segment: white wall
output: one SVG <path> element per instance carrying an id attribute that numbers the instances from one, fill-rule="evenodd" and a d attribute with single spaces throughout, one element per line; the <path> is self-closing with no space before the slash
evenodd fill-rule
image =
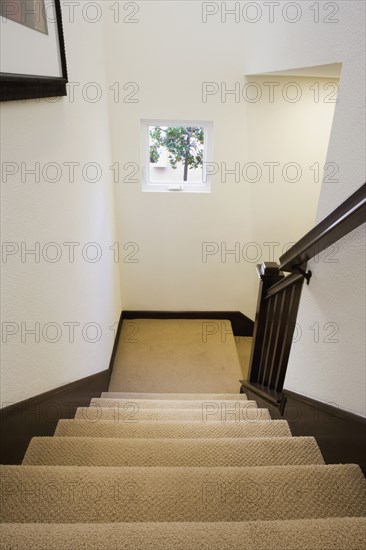
<path id="1" fill-rule="evenodd" d="M 297 80 L 304 88 L 303 100 L 296 105 L 280 100 L 278 106 L 269 103 L 264 97 L 257 105 L 229 94 L 223 102 L 220 93 L 207 97 L 207 102 L 202 102 L 202 82 L 213 82 L 231 88 L 245 85 L 245 59 L 252 56 L 252 48 L 245 49 L 247 26 L 222 24 L 220 18 L 202 23 L 202 4 L 198 2 L 140 2 L 139 23 L 121 26 L 109 23 L 109 81 L 134 82 L 139 86 L 136 103 L 111 102 L 113 155 L 114 162 L 140 164 L 140 119 L 209 120 L 214 121 L 214 161 L 220 165 L 225 162 L 229 170 L 239 163 L 242 170 L 248 162 L 297 162 L 305 169 L 302 181 L 296 184 L 285 182 L 278 174 L 274 183 L 268 185 L 265 172 L 259 182 L 245 181 L 243 177 L 236 183 L 234 176 L 227 176 L 226 183 L 222 182 L 220 173 L 214 177 L 211 195 L 142 193 L 140 183 L 119 183 L 116 187 L 116 207 L 119 239 L 124 242 L 135 242 L 139 245 L 138 263 L 121 265 L 121 285 L 123 292 L 123 307 L 127 309 L 188 310 L 240 310 L 250 317 L 254 317 L 258 286 L 255 264 L 268 259 L 274 246 L 277 258 L 284 245 L 298 238 L 313 225 L 320 185 L 309 182 L 309 164 L 324 163 L 334 105 L 315 105 L 307 89 L 311 81 Z M 218 251 L 202 263 L 202 244 L 213 243 L 211 250 Z M 293 212 L 293 203 L 301 203 L 301 215 Z M 238 256 L 224 254 L 226 250 L 236 249 Z M 287 82 L 283 77 L 271 77 L 272 81 Z M 315 133 L 320 136 L 320 140 L 308 139 Z M 223 262 L 219 250 L 224 252 Z"/>
<path id="2" fill-rule="evenodd" d="M 329 263 L 329 251 L 325 251 L 318 262 L 308 263 L 314 274 L 309 287 L 304 287 L 298 320 L 303 336 L 293 347 L 285 384 L 286 388 L 325 402 L 331 402 L 342 408 L 361 415 L 365 415 L 365 369 L 364 346 L 365 322 L 365 294 L 364 228 L 360 228 L 338 243 L 340 249 L 331 257 L 337 263 Z M 313 14 L 309 8 L 313 2 L 301 2 L 303 17 L 298 24 L 288 24 L 280 17 L 272 24 L 253 26 L 247 37 L 247 44 L 251 46 L 252 57 L 246 59 L 245 70 L 251 73 L 280 70 L 339 62 L 343 63 L 340 85 L 339 103 L 336 108 L 327 161 L 339 163 L 339 183 L 323 183 L 317 215 L 317 221 L 321 220 L 348 196 L 364 183 L 365 141 L 364 107 L 365 93 L 364 88 L 365 72 L 364 34 L 365 3 L 356 1 L 341 1 L 330 4 L 339 5 L 338 23 L 314 23 Z M 334 338 L 340 342 L 329 343 L 330 325 L 324 328 L 327 323 L 333 323 L 340 328 Z M 314 331 L 308 328 L 318 322 L 320 329 L 319 342 L 314 341 Z"/>
<path id="3" fill-rule="evenodd" d="M 246 80 L 249 87 L 257 86 L 263 96 L 261 100 L 247 106 L 247 129 L 249 137 L 248 147 L 249 157 L 263 168 L 263 176 L 258 183 L 253 183 L 250 187 L 250 200 L 247 207 L 252 219 L 252 229 L 255 240 L 260 243 L 270 242 L 279 244 L 273 244 L 271 258 L 263 256 L 263 260 L 275 261 L 295 242 L 314 225 L 322 178 L 334 113 L 338 80 L 327 78 L 270 76 L 249 76 Z M 336 94 L 325 104 L 323 100 L 332 90 Z M 319 101 L 313 101 L 319 87 Z M 327 166 L 326 172 L 329 176 L 333 166 Z M 273 102 L 270 98 L 269 88 L 273 90 Z"/>
<path id="4" fill-rule="evenodd" d="M 3 333 L 2 347 L 1 394 L 2 405 L 19 401 L 108 368 L 114 337 L 111 327 L 118 318 L 121 307 L 119 291 L 118 266 L 113 260 L 113 252 L 107 249 L 116 241 L 110 162 L 110 142 L 107 100 L 91 103 L 83 97 L 80 91 L 88 82 L 96 82 L 105 92 L 106 86 L 103 27 L 85 22 L 76 11 L 74 24 L 64 13 L 64 28 L 70 82 L 81 83 L 75 90 L 75 101 L 65 98 L 52 102 L 48 100 L 11 102 L 1 105 L 2 163 L 14 163 L 19 169 L 18 174 L 10 178 L 2 185 L 2 240 L 32 249 L 38 241 L 41 247 L 50 242 L 56 242 L 62 254 L 59 262 L 51 263 L 41 255 L 38 262 L 28 254 L 23 263 L 20 252 L 2 259 L 2 330 L 19 329 L 13 336 Z M 48 163 L 58 163 L 61 177 L 56 183 L 48 183 L 57 173 L 51 168 L 36 184 L 32 175 L 25 176 L 25 182 L 21 181 L 21 162 L 29 169 L 37 162 L 43 171 Z M 99 163 L 103 172 L 100 181 L 91 184 L 82 177 L 81 169 L 89 162 Z M 89 242 L 96 242 L 104 254 L 98 263 L 90 263 L 82 257 L 82 247 Z M 83 339 L 82 328 L 89 323 L 96 323 L 103 332 L 98 342 L 90 343 L 97 335 L 91 326 Z M 70 263 L 66 242 L 81 243 L 75 250 L 75 263 Z M 33 328 L 37 322 L 40 326 L 39 342 L 31 335 L 25 333 L 25 328 Z M 68 176 L 67 162 L 77 162 L 74 184 Z M 70 341 L 68 326 L 63 323 L 76 323 L 74 342 Z M 51 258 L 57 249 L 44 249 L 45 258 Z M 92 258 L 95 250 L 91 247 L 83 252 Z M 58 342 L 50 343 L 50 339 L 61 336 Z M 92 169 L 86 179 L 95 177 Z M 92 98 L 93 88 L 86 89 Z M 57 323 L 47 329 L 47 323 Z"/>

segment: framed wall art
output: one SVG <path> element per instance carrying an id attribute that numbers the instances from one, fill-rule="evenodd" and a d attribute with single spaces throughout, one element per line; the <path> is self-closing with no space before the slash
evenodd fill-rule
<path id="1" fill-rule="evenodd" d="M 61 12 L 60 0 L 0 0 L 0 101 L 6 101 L 47 97 L 66 96 L 67 71 Z"/>

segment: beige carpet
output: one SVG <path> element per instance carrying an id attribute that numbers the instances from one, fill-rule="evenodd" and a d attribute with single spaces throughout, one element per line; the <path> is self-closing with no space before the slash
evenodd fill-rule
<path id="1" fill-rule="evenodd" d="M 124 321 L 109 389 L 111 391 L 137 392 L 141 391 L 167 393 L 238 393 L 242 374 L 235 341 L 229 321 L 195 320 L 171 320 L 137 319 L 132 321 Z"/>
<path id="2" fill-rule="evenodd" d="M 161 410 L 165 409 L 173 411 L 178 410 L 182 411 L 187 410 L 200 410 L 198 411 L 206 410 L 212 412 L 210 413 L 221 411 L 228 414 L 232 411 L 234 413 L 238 413 L 245 408 L 257 408 L 257 404 L 254 400 L 240 399 L 243 394 L 238 394 L 238 400 L 230 400 L 206 398 L 206 399 L 175 400 L 167 399 L 128 399 L 122 398 L 111 399 L 107 397 L 93 398 L 90 403 L 90 407 L 117 408 L 130 412 L 144 410 L 144 411 Z"/>
<path id="3" fill-rule="evenodd" d="M 314 465 L 243 467 L 117 467 L 27 466 L 2 466 L 2 480 L 5 484 L 0 515 L 1 522 L 29 523 L 158 522 L 169 521 L 190 522 L 242 521 L 321 518 L 334 517 L 358 517 L 366 515 L 366 502 L 365 481 L 359 467 L 354 465 Z"/>
<path id="4" fill-rule="evenodd" d="M 162 422 L 171 421 L 194 422 L 238 422 L 258 420 L 270 420 L 269 409 L 262 409 L 254 407 L 218 408 L 210 403 L 205 404 L 201 410 L 197 409 L 190 410 L 168 409 L 167 408 L 142 410 L 132 402 L 129 406 L 99 407 L 95 406 L 78 408 L 75 414 L 75 419 L 84 420 L 94 423 L 100 420 L 110 420 L 114 422 L 128 422 L 132 423 L 148 421 Z"/>
<path id="5" fill-rule="evenodd" d="M 16 550 L 177 550 L 365 550 L 366 518 L 345 518 L 301 520 L 213 523 L 108 523 L 74 524 L 6 524 L 2 526 L 2 548 Z"/>
<path id="6" fill-rule="evenodd" d="M 114 391 L 92 400 L 89 408 L 78 408 L 74 419 L 59 421 L 54 437 L 36 437 L 31 441 L 21 466 L 1 466 L 1 550 L 327 550 L 366 550 L 366 482 L 358 465 L 325 465 L 317 443 L 313 437 L 293 437 L 286 420 L 272 420 L 267 410 L 237 393 L 230 393 L 230 387 L 237 387 L 238 359 L 231 345 L 220 348 L 219 342 L 212 341 L 201 357 L 198 345 L 187 351 L 179 343 L 175 360 L 171 341 L 160 338 L 160 347 L 150 349 L 144 336 L 141 345 L 127 351 L 121 346 L 121 356 L 131 359 L 135 348 L 138 359 L 129 360 L 128 368 L 120 365 L 114 381 Z M 197 326 L 186 331 L 194 341 L 197 337 Z M 190 375 L 197 385 L 197 394 L 189 382 Z M 172 390 L 161 394 L 168 381 Z M 211 372 L 214 384 L 204 382 Z M 163 375 L 155 380 L 161 363 Z M 133 393 L 130 388 L 139 383 L 138 392 Z M 180 384 L 179 369 L 185 383 Z M 165 348 L 168 360 L 162 361 Z"/>
<path id="7" fill-rule="evenodd" d="M 245 422 L 236 423 L 232 422 L 185 422 L 177 421 L 155 422 L 115 422 L 100 420 L 93 422 L 74 419 L 76 420 L 60 420 L 55 431 L 55 437 L 97 437 L 142 438 L 222 438 L 269 437 L 290 437 L 291 433 L 287 421 L 278 420 Z"/>
<path id="8" fill-rule="evenodd" d="M 235 337 L 236 344 L 239 358 L 240 366 L 241 364 L 242 378 L 244 380 L 248 380 L 249 367 L 250 361 L 251 349 L 252 351 L 253 338 L 248 336 L 244 337 Z"/>
<path id="9" fill-rule="evenodd" d="M 209 439 L 136 439 L 65 437 L 35 437 L 31 442 L 23 461 L 24 465 L 60 465 L 101 466 L 172 466 L 219 467 L 234 466 L 238 467 L 259 466 L 271 466 L 306 464 L 325 464 L 315 439 L 308 437 L 293 438 L 287 437 L 233 439 L 235 438 Z"/>

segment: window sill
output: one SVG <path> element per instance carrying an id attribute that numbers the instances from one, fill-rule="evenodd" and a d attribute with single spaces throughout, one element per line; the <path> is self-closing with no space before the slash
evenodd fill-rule
<path id="1" fill-rule="evenodd" d="M 196 193 L 207 194 L 211 192 L 211 188 L 206 186 L 186 186 L 182 185 L 180 186 L 174 185 L 170 186 L 166 185 L 163 186 L 157 185 L 156 186 L 151 184 L 143 187 L 142 190 L 143 192 L 154 193 L 168 193 L 173 194 L 192 193 Z"/>

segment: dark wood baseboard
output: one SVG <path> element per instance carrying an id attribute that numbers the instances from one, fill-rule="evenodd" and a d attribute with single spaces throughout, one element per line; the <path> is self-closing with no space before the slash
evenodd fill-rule
<path id="1" fill-rule="evenodd" d="M 239 311 L 234 312 L 222 311 L 169 311 L 138 311 L 124 310 L 122 313 L 122 319 L 155 319 L 206 319 L 213 320 L 228 319 L 231 323 L 234 336 L 253 336 L 254 322 Z"/>
<path id="2" fill-rule="evenodd" d="M 257 400 L 258 406 L 269 408 L 272 419 L 282 419 L 288 421 L 293 436 L 311 436 L 315 437 L 325 460 L 326 464 L 351 463 L 359 464 L 366 476 L 366 419 L 362 417 L 349 412 L 288 390 L 283 390 L 281 401 L 275 399 L 264 391 L 260 391 L 255 385 L 242 381 L 241 393 L 246 393 L 250 399 Z"/>
<path id="3" fill-rule="evenodd" d="M 114 360 L 115 362 L 115 357 L 117 352 L 118 344 L 122 327 L 123 319 L 123 312 L 121 312 L 116 333 L 112 352 L 109 365 L 109 369 L 113 371 Z"/>
<path id="4" fill-rule="evenodd" d="M 261 391 L 254 385 L 246 381 L 241 381 L 241 386 L 240 393 L 244 393 L 248 395 L 248 399 L 253 400 L 257 402 L 259 408 L 267 408 L 270 412 L 271 418 L 275 420 L 281 420 L 282 418 L 280 411 L 280 403 L 276 399 L 262 391 Z"/>
<path id="5" fill-rule="evenodd" d="M 252 383 L 247 381 L 241 380 L 242 387 L 245 393 L 250 392 L 255 394 L 261 398 L 265 401 L 271 403 L 279 409 L 283 396 L 282 392 L 277 392 L 273 390 L 265 389 L 259 384 Z"/>
<path id="6" fill-rule="evenodd" d="M 31 438 L 35 436 L 53 436 L 58 420 L 65 418 L 73 418 L 78 407 L 88 406 L 92 397 L 100 397 L 101 392 L 108 391 L 111 370 L 107 369 L 99 373 L 71 383 L 9 406 L 0 409 L 0 425 L 1 435 L 0 464 L 20 464 Z"/>
<path id="7" fill-rule="evenodd" d="M 338 408 L 301 395 L 288 390 L 284 390 L 281 406 L 281 416 L 287 421 L 294 436 L 301 436 L 310 435 L 315 437 L 321 450 L 326 463 L 352 463 L 359 464 L 366 476 L 366 419 Z"/>

